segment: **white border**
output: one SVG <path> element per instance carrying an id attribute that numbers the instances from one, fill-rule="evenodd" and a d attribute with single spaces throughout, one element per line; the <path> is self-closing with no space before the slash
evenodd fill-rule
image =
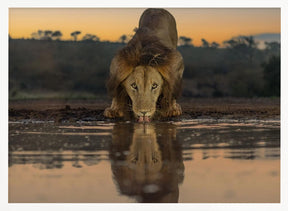
<path id="1" fill-rule="evenodd" d="M 1 51 L 0 63 L 1 67 L 0 74 L 1 102 L 0 117 L 1 134 L 0 145 L 0 151 L 1 157 L 0 162 L 1 166 L 0 193 L 0 210 L 30 210 L 28 211 L 51 210 L 93 210 L 101 208 L 107 209 L 124 210 L 147 210 L 152 208 L 173 210 L 177 209 L 184 210 L 215 210 L 226 211 L 237 210 L 241 211 L 249 209 L 254 211 L 259 210 L 263 211 L 270 210 L 276 211 L 281 210 L 288 210 L 288 187 L 287 178 L 288 180 L 287 169 L 288 165 L 287 160 L 288 149 L 287 138 L 287 131 L 288 119 L 287 110 L 288 106 L 287 97 L 288 83 L 286 82 L 287 78 L 288 62 L 287 58 L 288 34 L 287 30 L 288 22 L 288 0 L 245 0 L 237 1 L 217 0 L 219 1 L 211 0 L 191 1 L 185 0 L 147 0 L 143 1 L 113 0 L 98 1 L 82 0 L 81 1 L 71 0 L 55 0 L 44 1 L 34 0 L 25 1 L 19 0 L 2 0 L 0 9 L 1 19 Z M 195 8 L 204 7 L 223 8 L 238 7 L 260 7 L 264 8 L 275 7 L 281 8 L 281 102 L 281 204 L 247 204 L 243 203 L 239 204 L 224 204 L 220 203 L 202 204 L 166 204 L 162 205 L 158 204 L 153 205 L 151 204 L 8 204 L 8 183 L 7 185 L 8 177 L 8 111 L 8 7 L 80 7 L 78 8 L 93 7 L 103 8 L 105 7 L 136 8 L 158 7 L 175 8 L 191 7 Z"/>
<path id="2" fill-rule="evenodd" d="M 66 0 L 49 0 L 44 1 L 34 0 L 27 1 L 19 0 L 8 0 L 8 7 L 75 7 L 80 8 L 91 7 L 106 8 L 104 7 L 134 8 L 160 7 L 171 8 L 176 8 L 191 7 L 195 8 L 200 7 L 207 7 L 205 8 L 214 7 L 220 7 L 222 8 L 229 7 L 280 7 L 286 4 L 284 0 L 244 0 L 238 1 L 220 0 L 216 1 L 212 0 L 190 1 L 186 0 L 147 0 L 143 1 L 123 0 L 108 0 L 104 1 L 96 0 L 80 0 L 82 1 L 74 0 L 69 0 L 68 4 Z"/>

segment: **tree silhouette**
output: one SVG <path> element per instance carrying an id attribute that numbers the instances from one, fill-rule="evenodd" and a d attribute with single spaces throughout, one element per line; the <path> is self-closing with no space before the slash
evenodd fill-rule
<path id="1" fill-rule="evenodd" d="M 211 44 L 211 48 L 214 48 L 215 49 L 219 47 L 220 45 L 216 42 L 212 42 Z"/>
<path id="2" fill-rule="evenodd" d="M 181 46 L 192 46 L 192 39 L 188 37 L 184 36 L 180 36 L 179 38 L 179 42 Z"/>
<path id="3" fill-rule="evenodd" d="M 44 33 L 44 37 L 41 38 L 44 40 L 52 40 L 52 33 L 54 33 L 50 30 L 45 30 Z"/>
<path id="4" fill-rule="evenodd" d="M 76 40 L 77 42 L 77 37 L 80 33 L 81 35 L 81 31 L 75 31 L 70 34 L 73 38 L 75 42 Z"/>
<path id="5" fill-rule="evenodd" d="M 51 36 L 53 32 L 50 30 L 45 30 L 44 33 L 44 35 L 49 37 L 50 36 Z"/>
<path id="6" fill-rule="evenodd" d="M 257 48 L 257 44 L 253 36 L 244 36 L 243 38 L 246 42 L 248 47 L 251 48 Z"/>
<path id="7" fill-rule="evenodd" d="M 280 43 L 276 42 L 265 42 L 265 51 L 270 58 L 273 55 L 280 55 L 281 48 Z"/>
<path id="8" fill-rule="evenodd" d="M 126 43 L 128 39 L 127 35 L 123 34 L 124 35 L 120 36 L 119 40 L 122 44 Z"/>
<path id="9" fill-rule="evenodd" d="M 37 31 L 37 32 L 40 38 L 43 36 L 44 36 L 44 31 L 40 30 Z"/>
<path id="10" fill-rule="evenodd" d="M 32 39 L 41 40 L 42 40 L 42 39 L 44 35 L 44 31 L 40 30 L 36 31 L 38 32 L 33 32 L 31 35 Z"/>
<path id="11" fill-rule="evenodd" d="M 205 48 L 209 48 L 210 45 L 209 42 L 202 38 L 201 40 L 202 42 L 202 47 Z"/>
<path id="12" fill-rule="evenodd" d="M 56 40 L 60 40 L 62 36 L 62 35 L 61 31 L 57 30 L 58 31 L 54 31 L 51 35 L 52 39 L 54 38 Z"/>
<path id="13" fill-rule="evenodd" d="M 250 48 L 256 48 L 257 46 L 257 42 L 256 44 L 255 40 L 253 36 L 237 36 L 239 37 L 234 37 L 231 39 L 227 41 L 224 41 L 223 44 L 224 44 L 229 48 L 241 48 L 245 47 Z"/>
<path id="14" fill-rule="evenodd" d="M 98 36 L 91 34 L 87 34 L 81 39 L 84 41 L 100 41 L 100 38 Z"/>
<path id="15" fill-rule="evenodd" d="M 32 39 L 43 40 L 51 40 L 55 37 L 57 39 L 59 39 L 62 35 L 62 34 L 60 31 L 56 31 L 54 32 L 50 30 L 38 30 L 37 32 L 33 32 L 31 35 Z"/>
<path id="16" fill-rule="evenodd" d="M 233 38 L 231 39 L 223 42 L 223 44 L 228 48 L 235 48 L 239 43 Z"/>
<path id="17" fill-rule="evenodd" d="M 280 49 L 280 44 L 281 43 L 277 42 L 273 41 L 275 42 L 265 42 L 266 50 L 279 51 Z"/>
<path id="18" fill-rule="evenodd" d="M 257 48 L 257 44 L 255 41 L 253 36 L 237 36 L 239 37 L 234 37 L 231 39 L 227 41 L 224 41 L 223 43 L 227 48 L 232 49 L 236 56 L 236 54 L 237 54 L 239 58 L 247 59 L 251 62 L 252 62 L 255 52 L 255 51 Z"/>
<path id="19" fill-rule="evenodd" d="M 268 63 L 264 63 L 263 66 L 264 68 L 263 75 L 265 82 L 266 93 L 264 93 L 268 96 L 280 96 L 280 81 L 281 67 L 280 56 L 273 56 L 269 59 Z"/>

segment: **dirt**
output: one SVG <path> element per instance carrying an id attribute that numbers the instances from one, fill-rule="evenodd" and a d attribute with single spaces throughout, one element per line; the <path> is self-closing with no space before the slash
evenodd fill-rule
<path id="1" fill-rule="evenodd" d="M 183 98 L 178 101 L 182 107 L 183 113 L 180 117 L 171 118 L 166 120 L 200 119 L 202 118 L 225 119 L 239 119 L 237 120 L 246 119 L 280 119 L 280 98 L 253 98 L 249 99 L 237 98 L 218 98 L 214 99 L 192 98 Z M 51 121 L 60 122 L 67 121 L 71 122 L 80 121 L 96 121 L 107 120 L 103 115 L 104 109 L 110 105 L 110 100 L 99 99 L 97 100 L 17 100 L 9 101 L 9 121 L 32 120 Z M 112 121 L 116 120 L 108 120 Z"/>

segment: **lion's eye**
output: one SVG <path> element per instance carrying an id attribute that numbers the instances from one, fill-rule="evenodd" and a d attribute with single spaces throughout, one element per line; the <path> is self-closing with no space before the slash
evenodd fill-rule
<path id="1" fill-rule="evenodd" d="M 136 83 L 132 83 L 131 86 L 133 89 L 137 89 L 137 87 Z"/>
<path id="2" fill-rule="evenodd" d="M 157 88 L 158 86 L 158 84 L 154 83 L 153 82 L 152 89 L 152 90 Z"/>

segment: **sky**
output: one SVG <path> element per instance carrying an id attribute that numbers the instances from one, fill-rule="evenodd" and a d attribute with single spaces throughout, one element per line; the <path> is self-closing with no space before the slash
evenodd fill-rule
<path id="1" fill-rule="evenodd" d="M 59 30 L 63 33 L 62 40 L 72 40 L 70 33 L 77 30 L 81 31 L 80 39 L 87 33 L 97 35 L 102 40 L 117 41 L 122 34 L 133 35 L 133 31 L 138 25 L 139 19 L 145 8 L 51 8 L 9 8 L 9 35 L 13 38 L 30 38 L 32 33 L 41 30 Z M 273 33 L 275 35 L 281 33 L 280 14 L 280 8 L 183 8 L 166 8 L 175 17 L 177 25 L 178 36 L 184 36 L 192 38 L 194 46 L 201 45 L 201 39 L 203 38 L 210 42 L 217 42 L 220 44 L 224 41 L 240 35 L 257 35 Z"/>

